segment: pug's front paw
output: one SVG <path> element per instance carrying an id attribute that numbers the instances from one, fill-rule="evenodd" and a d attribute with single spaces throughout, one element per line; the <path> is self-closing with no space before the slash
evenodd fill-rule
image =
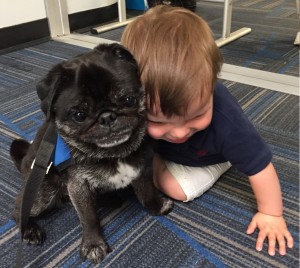
<path id="1" fill-rule="evenodd" d="M 96 264 L 101 262 L 108 253 L 109 251 L 109 249 L 106 243 L 102 239 L 98 239 L 98 241 L 88 242 L 83 242 L 81 246 L 80 253 L 81 258 L 84 260 L 89 259 L 92 263 Z"/>
<path id="2" fill-rule="evenodd" d="M 165 215 L 171 212 L 174 206 L 174 202 L 171 199 L 163 197 L 160 197 L 147 204 L 145 204 L 145 206 L 148 211 L 151 215 Z"/>
<path id="3" fill-rule="evenodd" d="M 24 232 L 23 239 L 23 240 L 29 244 L 33 245 L 37 245 L 41 244 L 45 241 L 46 237 L 46 236 L 45 232 L 35 223 L 36 222 L 30 221 L 27 226 Z"/>
<path id="4" fill-rule="evenodd" d="M 162 197 L 161 204 L 162 204 L 161 208 L 159 212 L 159 215 L 165 215 L 171 212 L 174 206 L 174 204 L 173 200 L 172 200 L 168 198 Z"/>

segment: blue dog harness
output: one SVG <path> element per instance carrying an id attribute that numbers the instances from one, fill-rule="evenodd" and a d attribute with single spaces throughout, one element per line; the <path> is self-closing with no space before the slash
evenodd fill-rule
<path id="1" fill-rule="evenodd" d="M 59 172 L 60 171 L 61 171 L 74 163 L 72 158 L 71 156 L 70 149 L 69 147 L 61 137 L 58 133 L 57 135 L 57 139 L 54 154 L 53 152 L 52 160 L 53 164 Z"/>

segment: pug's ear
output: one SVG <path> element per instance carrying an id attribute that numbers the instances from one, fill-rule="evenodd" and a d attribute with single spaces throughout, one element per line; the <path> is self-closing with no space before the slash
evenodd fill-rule
<path id="1" fill-rule="evenodd" d="M 137 63 L 134 57 L 129 50 L 127 50 L 124 46 L 117 44 L 113 44 L 112 46 L 113 48 L 113 52 L 118 58 L 123 59 L 131 63 L 137 67 L 138 67 Z"/>
<path id="2" fill-rule="evenodd" d="M 128 49 L 127 49 L 123 46 L 117 43 L 113 43 L 111 44 L 100 44 L 94 48 L 95 51 L 101 55 L 103 55 L 107 53 L 112 54 L 123 60 L 128 62 L 132 64 L 138 72 L 138 65 L 134 57 Z"/>
<path id="3" fill-rule="evenodd" d="M 63 65 L 59 64 L 53 67 L 44 78 L 37 83 L 36 87 L 38 96 L 41 101 L 41 109 L 44 113 L 46 116 L 46 121 L 50 120 L 51 116 L 51 109 L 54 98 L 61 83 L 62 71 L 62 66 Z"/>

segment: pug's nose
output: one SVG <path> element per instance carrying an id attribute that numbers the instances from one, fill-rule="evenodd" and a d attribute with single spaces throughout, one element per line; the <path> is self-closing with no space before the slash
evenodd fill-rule
<path id="1" fill-rule="evenodd" d="M 99 119 L 99 123 L 104 126 L 109 126 L 116 120 L 117 116 L 114 112 L 102 112 L 104 113 L 100 114 Z"/>

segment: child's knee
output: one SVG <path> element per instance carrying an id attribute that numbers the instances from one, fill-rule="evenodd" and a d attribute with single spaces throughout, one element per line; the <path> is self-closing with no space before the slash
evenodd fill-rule
<path id="1" fill-rule="evenodd" d="M 169 171 L 167 167 L 166 166 L 164 161 L 160 159 L 156 159 L 155 172 L 153 180 L 155 187 L 162 192 L 168 196 L 176 200 L 183 201 L 184 201 L 188 198 L 177 181 Z"/>
<path id="2" fill-rule="evenodd" d="M 169 171 L 166 167 L 162 173 L 158 183 L 160 184 L 160 188 L 162 192 L 163 192 L 170 197 L 176 200 L 180 201 L 184 201 L 188 198 L 187 197 L 180 185 L 177 181 Z"/>

